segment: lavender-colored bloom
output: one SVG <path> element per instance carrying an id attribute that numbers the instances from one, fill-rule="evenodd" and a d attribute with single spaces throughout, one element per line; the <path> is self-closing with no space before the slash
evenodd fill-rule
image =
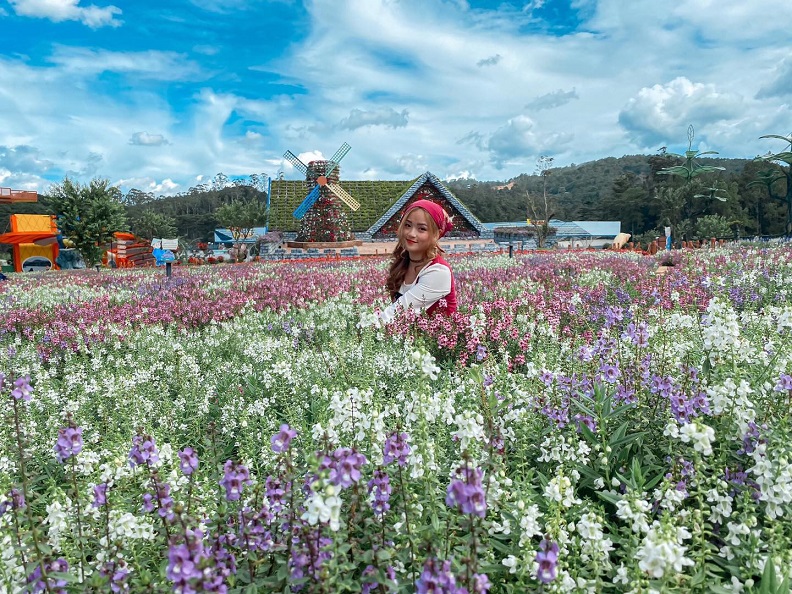
<path id="1" fill-rule="evenodd" d="M 26 581 L 28 585 L 27 591 L 36 594 L 43 592 L 50 594 L 66 594 L 67 581 L 60 577 L 55 577 L 55 574 L 64 574 L 68 572 L 69 566 L 67 561 L 62 557 L 46 563 L 47 580 L 44 579 L 41 565 L 37 564 L 33 571 L 27 576 Z"/>
<path id="2" fill-rule="evenodd" d="M 297 436 L 296 430 L 291 429 L 288 424 L 282 424 L 276 434 L 271 437 L 271 445 L 273 452 L 279 453 L 287 451 L 289 449 L 291 441 Z"/>
<path id="3" fill-rule="evenodd" d="M 0 372 L 0 393 L 2 393 L 3 389 L 4 389 L 6 376 L 3 372 Z"/>
<path id="4" fill-rule="evenodd" d="M 788 392 L 792 391 L 792 375 L 788 374 L 782 373 L 779 377 L 778 381 L 775 387 L 775 391 L 782 392 Z"/>
<path id="5" fill-rule="evenodd" d="M 381 584 L 375 580 L 374 576 L 377 572 L 377 568 L 372 565 L 368 565 L 364 570 L 362 574 L 363 581 L 361 585 L 361 594 L 373 594 L 381 590 L 380 588 Z M 387 566 L 385 569 L 387 579 L 393 582 L 396 582 L 396 576 L 395 569 L 391 566 Z M 386 591 L 391 591 L 389 587 Z"/>
<path id="6" fill-rule="evenodd" d="M 348 448 L 338 448 L 329 456 L 324 456 L 319 469 L 329 469 L 329 480 L 335 485 L 343 489 L 347 488 L 359 481 L 361 477 L 360 469 L 367 461 L 366 457 L 352 449 Z"/>
<path id="7" fill-rule="evenodd" d="M 613 365 L 603 364 L 600 369 L 602 379 L 608 383 L 612 384 L 616 382 L 621 375 L 619 368 Z"/>
<path id="8" fill-rule="evenodd" d="M 198 468 L 199 461 L 196 453 L 191 447 L 187 447 L 177 453 L 180 460 L 180 468 L 184 475 L 189 476 Z"/>
<path id="9" fill-rule="evenodd" d="M 372 507 L 376 516 L 383 516 L 390 508 L 389 501 L 392 491 L 388 474 L 383 470 L 379 469 L 374 471 L 374 477 L 367 483 L 368 491 L 372 498 Z"/>
<path id="10" fill-rule="evenodd" d="M 408 456 L 411 452 L 411 448 L 408 442 L 409 438 L 407 433 L 393 432 L 387 439 L 384 448 L 384 456 L 383 460 L 386 465 L 396 461 L 400 467 L 404 467 L 407 463 Z"/>
<path id="11" fill-rule="evenodd" d="M 536 560 L 539 566 L 538 568 L 537 577 L 543 584 L 547 584 L 555 580 L 557 576 L 557 569 L 559 548 L 556 543 L 543 539 L 540 544 L 540 549 L 537 553 Z"/>
<path id="12" fill-rule="evenodd" d="M 155 485 L 156 494 L 145 493 L 143 496 L 143 507 L 144 511 L 150 513 L 156 509 L 160 517 L 171 520 L 175 517 L 172 511 L 173 504 L 173 500 L 170 496 L 170 486 L 166 483 L 161 483 L 157 481 Z"/>
<path id="13" fill-rule="evenodd" d="M 476 355 L 476 359 L 479 363 L 480 362 L 486 358 L 487 354 L 487 349 L 485 345 L 481 344 L 480 343 L 477 347 Z"/>
<path id="14" fill-rule="evenodd" d="M 68 427 L 59 429 L 59 435 L 54 448 L 57 457 L 61 463 L 72 457 L 77 455 L 83 448 L 82 427 Z"/>
<path id="15" fill-rule="evenodd" d="M 332 539 L 323 536 L 320 529 L 299 531 L 293 542 L 290 564 L 292 584 L 290 586 L 292 592 L 299 592 L 303 587 L 306 579 L 318 582 L 321 578 L 325 562 L 332 558 L 330 547 L 332 543 Z"/>
<path id="16" fill-rule="evenodd" d="M 474 574 L 473 579 L 473 594 L 487 594 L 492 585 L 486 574 Z"/>
<path id="17" fill-rule="evenodd" d="M 13 487 L 7 494 L 5 499 L 0 503 L 0 518 L 10 509 L 13 510 L 25 510 L 26 504 L 23 492 Z"/>
<path id="18" fill-rule="evenodd" d="M 244 485 L 252 483 L 247 467 L 239 463 L 227 460 L 224 466 L 224 475 L 219 484 L 226 489 L 226 500 L 233 501 L 239 500 L 243 489 Z"/>
<path id="19" fill-rule="evenodd" d="M 225 549 L 220 539 L 208 539 L 204 542 L 203 533 L 199 530 L 187 530 L 184 543 L 171 543 L 168 554 L 168 566 L 166 570 L 166 576 L 174 583 L 174 591 L 186 594 L 191 593 L 206 592 L 227 593 L 227 577 L 236 571 L 235 557 Z"/>
<path id="20" fill-rule="evenodd" d="M 265 482 L 265 494 L 270 510 L 276 514 L 283 510 L 285 506 L 284 502 L 287 491 L 291 491 L 291 482 L 284 483 L 283 479 L 279 477 L 268 476 Z"/>
<path id="21" fill-rule="evenodd" d="M 30 384 L 31 379 L 29 375 L 27 375 L 14 380 L 14 388 L 11 392 L 11 396 L 16 400 L 22 400 L 29 402 L 32 395 L 32 388 Z"/>
<path id="22" fill-rule="evenodd" d="M 592 432 L 596 433 L 597 429 L 597 425 L 595 421 L 591 416 L 578 413 L 574 418 L 576 424 L 578 428 L 578 432 L 582 431 L 581 427 L 585 426 Z"/>
<path id="23" fill-rule="evenodd" d="M 150 436 L 146 435 L 137 435 L 133 437 L 133 446 L 129 454 L 130 465 L 133 467 L 137 465 L 153 464 L 159 460 L 158 453 L 154 439 Z"/>
<path id="24" fill-rule="evenodd" d="M 107 505 L 107 499 L 108 483 L 101 483 L 94 486 L 93 489 L 94 499 L 91 505 L 96 508 L 102 506 Z"/>
<path id="25" fill-rule="evenodd" d="M 450 507 L 456 507 L 463 513 L 484 517 L 487 509 L 486 498 L 482 483 L 483 471 L 478 468 L 470 468 L 466 466 L 462 466 L 455 471 L 458 478 L 451 481 L 448 487 L 445 502 Z"/>
<path id="26" fill-rule="evenodd" d="M 273 516 L 268 508 L 265 506 L 256 511 L 248 507 L 243 508 L 239 513 L 239 536 L 246 544 L 247 549 L 253 551 L 257 550 L 262 551 L 269 551 L 275 543 L 272 533 L 269 527 L 273 519 Z"/>
<path id="27" fill-rule="evenodd" d="M 118 562 L 106 562 L 99 570 L 100 575 L 108 579 L 111 592 L 115 594 L 121 593 L 130 592 L 130 587 L 126 580 L 130 574 L 125 562 L 122 560 Z"/>
<path id="28" fill-rule="evenodd" d="M 456 578 L 451 570 L 451 562 L 447 560 L 441 563 L 440 561 L 434 558 L 430 558 L 426 562 L 423 567 L 421 575 L 416 581 L 416 594 L 458 594 L 467 593 L 467 590 L 462 587 L 458 587 L 456 583 Z"/>

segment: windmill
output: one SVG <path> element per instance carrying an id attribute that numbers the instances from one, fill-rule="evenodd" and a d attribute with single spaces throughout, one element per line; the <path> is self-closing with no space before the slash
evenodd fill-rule
<path id="1" fill-rule="evenodd" d="M 331 193 L 342 201 L 353 211 L 357 211 L 361 204 L 356 200 L 337 183 L 338 176 L 337 171 L 340 162 L 351 148 L 345 141 L 329 161 L 313 161 L 306 165 L 296 156 L 292 152 L 287 150 L 283 157 L 306 176 L 307 181 L 315 183 L 300 205 L 294 211 L 293 216 L 300 221 L 320 197 L 322 188 L 327 188 Z M 331 175 L 335 172 L 335 176 Z"/>

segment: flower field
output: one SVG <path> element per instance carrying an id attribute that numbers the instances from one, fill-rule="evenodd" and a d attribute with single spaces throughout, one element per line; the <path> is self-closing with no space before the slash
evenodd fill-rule
<path id="1" fill-rule="evenodd" d="M 792 388 L 792 247 L 732 247 L 675 254 L 675 266 L 658 275 L 657 261 L 647 256 L 607 252 L 552 252 L 508 258 L 502 255 L 450 256 L 461 304 L 454 317 L 430 319 L 406 315 L 382 329 L 372 312 L 385 306 L 384 260 L 271 263 L 177 268 L 169 279 L 160 271 L 81 271 L 18 276 L 0 284 L 0 389 L 4 418 L 0 434 L 0 592 L 362 592 L 477 593 L 562 592 L 788 592 L 792 569 L 792 441 L 789 436 Z"/>

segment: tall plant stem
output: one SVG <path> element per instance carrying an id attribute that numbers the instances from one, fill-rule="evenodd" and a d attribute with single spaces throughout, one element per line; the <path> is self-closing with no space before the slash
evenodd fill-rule
<path id="1" fill-rule="evenodd" d="M 398 470 L 400 486 L 405 517 L 405 523 L 409 546 L 410 554 L 411 568 L 410 572 L 412 581 L 415 582 L 415 557 L 409 517 L 407 495 L 403 478 L 403 474 L 401 466 L 399 466 Z"/>
<path id="2" fill-rule="evenodd" d="M 30 503 L 28 490 L 26 466 L 21 428 L 18 402 L 16 398 L 12 398 L 14 415 L 15 434 L 18 452 L 21 476 L 21 483 L 27 518 L 30 524 L 32 537 L 37 559 L 46 590 L 50 594 L 51 592 L 46 567 L 38 540 L 38 534 L 34 520 Z"/>
<path id="3" fill-rule="evenodd" d="M 73 454 L 70 459 L 71 461 L 71 476 L 74 493 L 76 509 L 76 518 L 78 533 L 78 541 L 80 553 L 80 581 L 85 582 L 84 569 L 86 562 L 84 549 L 82 528 L 80 498 L 76 475 L 76 462 L 75 457 Z"/>

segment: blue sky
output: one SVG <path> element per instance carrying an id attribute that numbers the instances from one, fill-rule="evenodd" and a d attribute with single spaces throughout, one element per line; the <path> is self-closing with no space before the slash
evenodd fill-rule
<path id="1" fill-rule="evenodd" d="M 539 155 L 553 156 L 557 165 L 577 164 L 603 157 L 655 152 L 661 147 L 684 152 L 688 125 L 695 126 L 694 147 L 730 157 L 752 157 L 784 146 L 758 137 L 770 133 L 786 135 L 792 130 L 792 1 L 678 0 L 672 3 L 653 0 L 293 0 L 0 0 L 0 186 L 43 191 L 67 175 L 84 183 L 99 176 L 122 188 L 171 195 L 206 181 L 220 171 L 231 177 L 262 173 L 296 179 L 302 175 L 281 157 L 287 148 L 306 161 L 332 155 L 344 141 L 353 146 L 339 168 L 343 179 L 411 179 L 428 170 L 443 179 L 505 180 L 534 170 Z"/>

